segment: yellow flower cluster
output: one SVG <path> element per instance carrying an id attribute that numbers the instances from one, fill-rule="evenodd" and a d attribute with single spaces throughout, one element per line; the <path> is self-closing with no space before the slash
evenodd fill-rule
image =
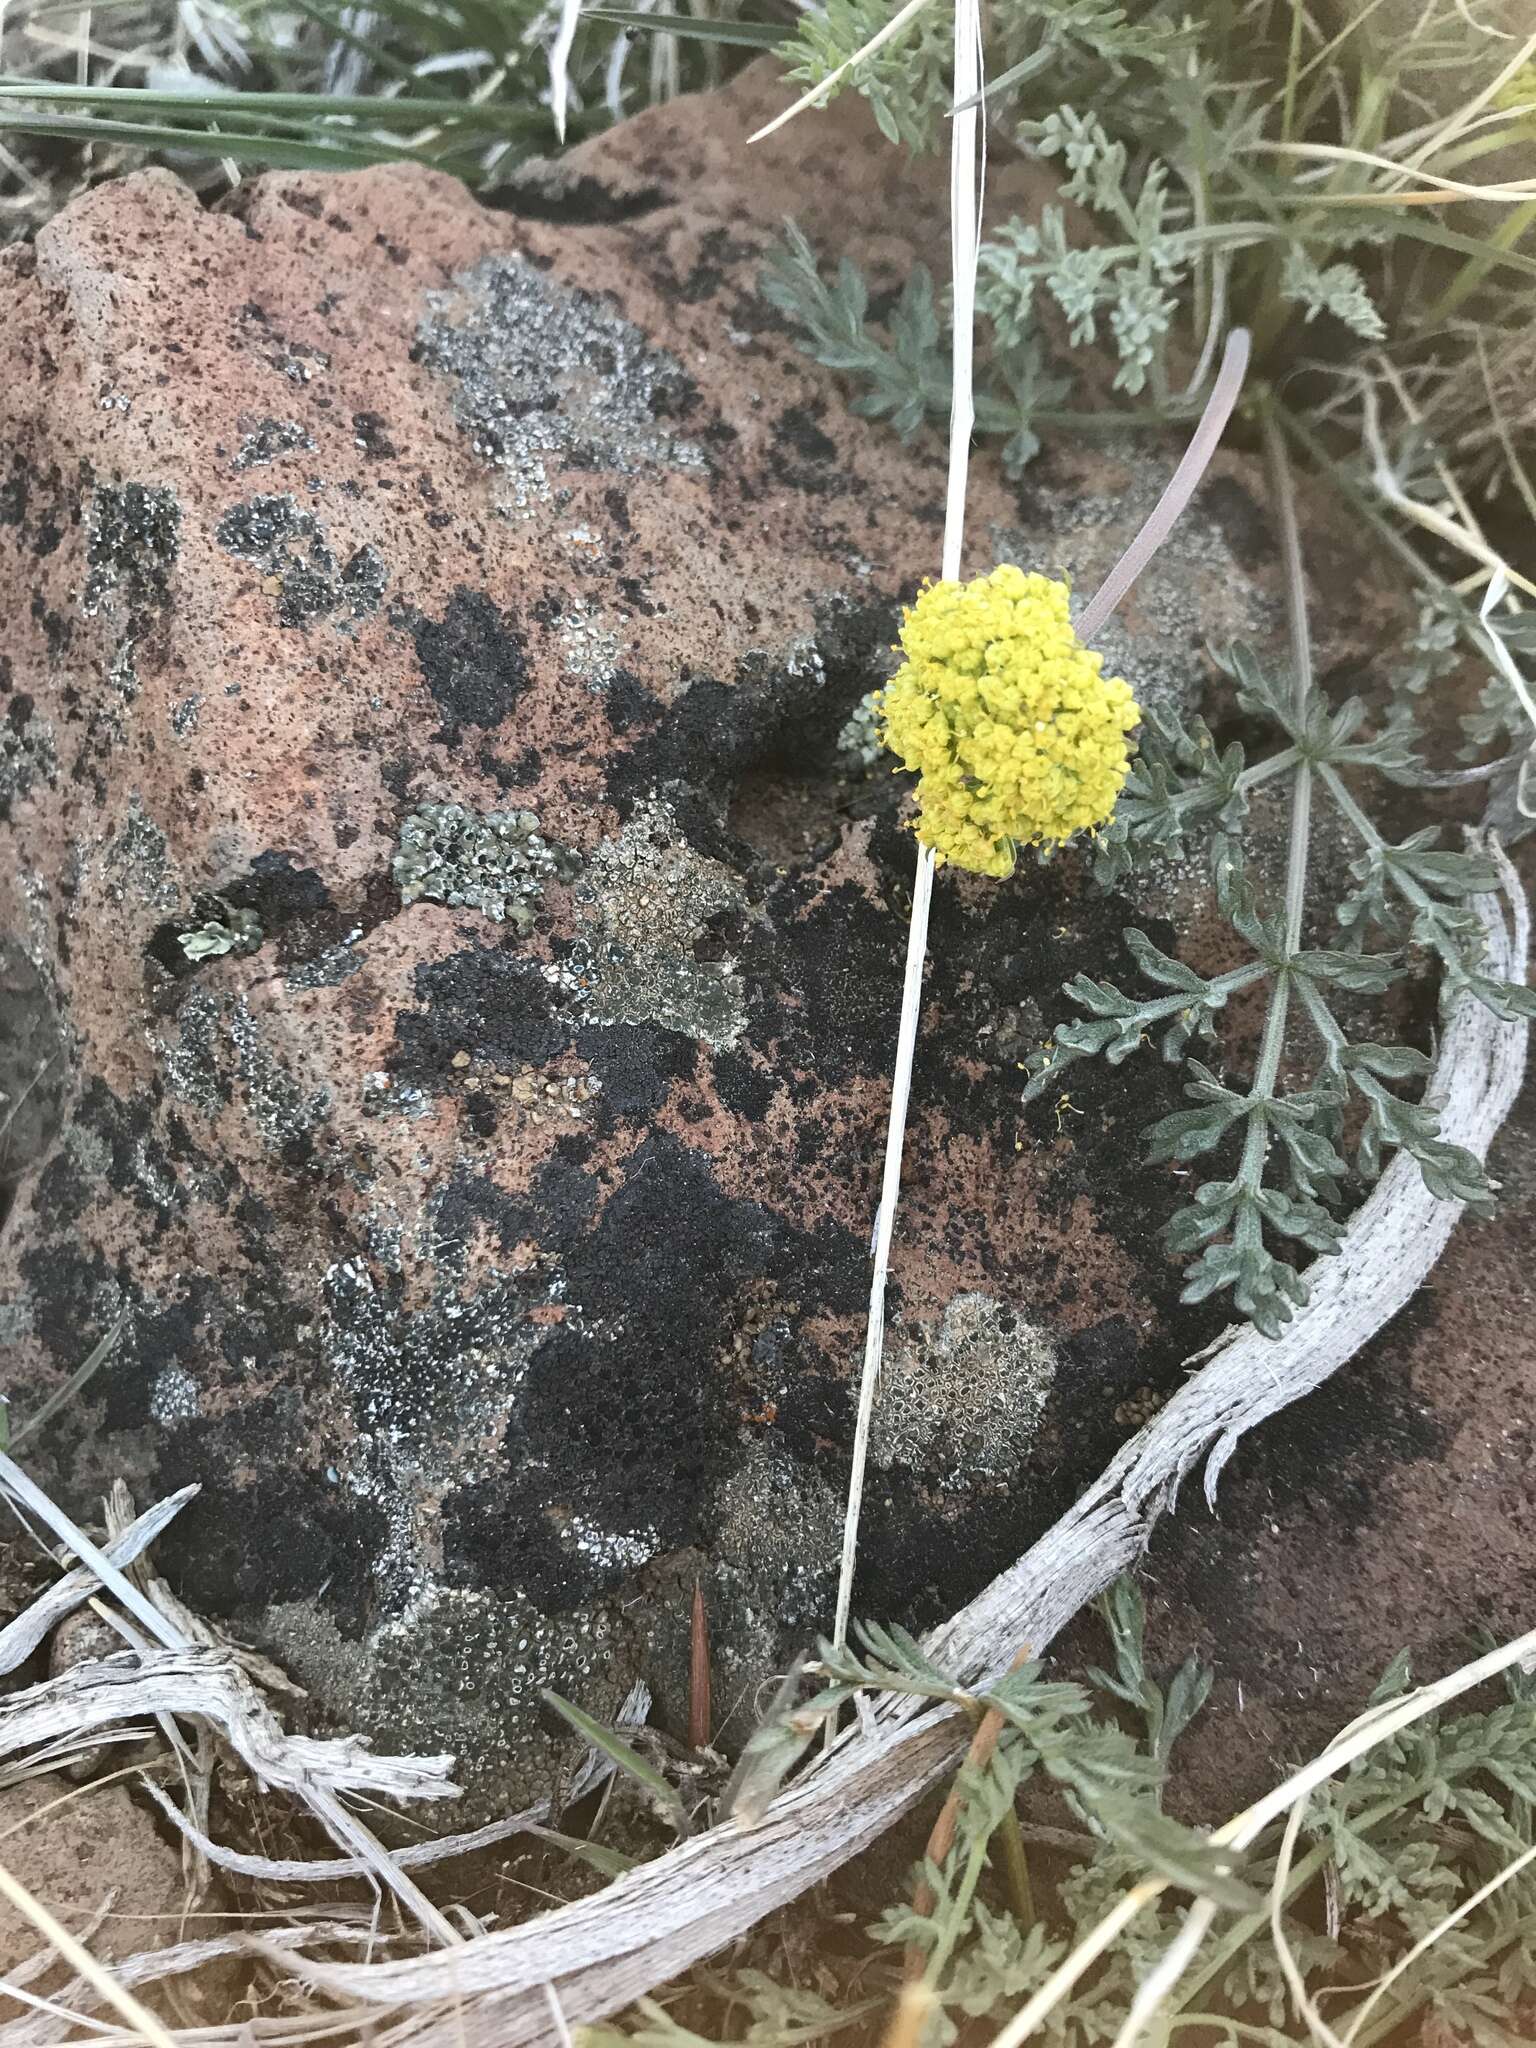
<path id="1" fill-rule="evenodd" d="M 1082 645 L 1072 627 L 1067 584 L 1005 564 L 966 584 L 946 580 L 926 587 L 904 617 L 900 638 L 906 661 L 876 701 L 883 739 L 908 769 L 918 772 L 919 838 L 944 862 L 1000 878 L 1013 872 L 1017 843 L 1056 843 L 1109 818 L 1128 771 L 1128 735 L 1141 715 L 1126 683 L 1101 675 L 1101 656 Z"/>
<path id="2" fill-rule="evenodd" d="M 1493 104 L 1503 110 L 1514 110 L 1529 107 L 1536 103 L 1536 63 L 1526 63 L 1519 68 L 1494 95 Z"/>

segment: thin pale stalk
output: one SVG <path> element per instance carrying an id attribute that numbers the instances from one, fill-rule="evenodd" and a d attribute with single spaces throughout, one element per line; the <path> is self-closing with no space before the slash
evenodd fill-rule
<path id="1" fill-rule="evenodd" d="M 1228 338 L 1219 370 L 1201 419 L 1173 475 L 1148 518 L 1077 621 L 1078 636 L 1087 642 L 1096 636 L 1139 578 L 1186 508 L 1212 458 L 1240 394 L 1248 360 L 1250 339 L 1246 329 L 1234 329 Z"/>
<path id="2" fill-rule="evenodd" d="M 71 1377 L 11 1432 L 10 1449 L 17 1452 L 62 1407 L 80 1393 L 114 1348 L 127 1321 L 127 1310 L 123 1309 Z"/>
<path id="3" fill-rule="evenodd" d="M 1155 1966 L 1140 1983 L 1125 2020 L 1113 2044 L 1113 2048 L 1134 2048 L 1193 1959 L 1213 1920 L 1217 1909 L 1213 1901 L 1201 1898 L 1189 1909 L 1182 1927 Z"/>
<path id="4" fill-rule="evenodd" d="M 557 32 L 551 47 L 549 61 L 551 93 L 551 110 L 558 140 L 565 141 L 569 95 L 569 60 L 580 18 L 581 0 L 561 0 Z"/>
<path id="5" fill-rule="evenodd" d="M 915 876 L 890 1110 L 874 1239 L 870 1299 L 838 1583 L 833 1639 L 838 1646 L 846 1642 L 874 1400 L 883 1350 L 885 1303 L 921 998 L 935 862 L 932 849 L 920 845 Z M 959 576 L 970 443 L 974 423 L 973 378 L 975 284 L 979 235 L 979 184 L 976 161 L 981 109 L 974 102 L 982 84 L 979 0 L 955 0 L 953 97 L 957 107 L 951 126 L 952 396 L 942 575 Z"/>

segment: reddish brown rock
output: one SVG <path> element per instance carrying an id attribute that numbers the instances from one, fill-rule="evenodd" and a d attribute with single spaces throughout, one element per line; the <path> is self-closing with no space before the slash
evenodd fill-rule
<path id="1" fill-rule="evenodd" d="M 46 1435 L 45 1468 L 78 1501 L 123 1469 L 140 1495 L 196 1477 L 206 1491 L 159 1548 L 184 1597 L 251 1630 L 333 1710 L 390 1740 L 458 1750 L 479 1786 L 511 1794 L 547 1771 L 536 1688 L 551 1683 L 601 1711 L 642 1671 L 676 1723 L 692 1578 L 704 1577 L 725 1702 L 828 1619 L 912 853 L 891 779 L 866 773 L 838 735 L 884 671 L 898 603 L 937 564 L 943 454 L 852 418 L 755 289 L 785 212 L 888 282 L 943 245 L 942 180 L 904 168 L 855 109 L 743 153 L 775 87 L 756 69 L 726 95 L 649 114 L 487 211 L 447 179 L 411 170 L 264 178 L 213 214 L 162 172 L 99 189 L 0 262 L 6 348 L 0 548 L 7 612 L 0 928 L 35 970 L 34 1030 L 63 1032 L 61 1127 L 21 1184 L 0 1255 L 16 1399 L 39 1400 L 128 1304 L 119 1353 Z M 1122 974 L 1127 902 L 1099 898 L 1075 855 L 1002 885 L 942 878 L 897 1258 L 890 1385 L 867 1511 L 862 1609 L 918 1622 L 964 1597 L 1022 1548 L 1126 1433 L 1125 1404 L 1168 1384 L 1213 1317 L 1183 1310 L 1155 1235 L 1177 1188 L 1137 1164 L 1137 1131 L 1178 1088 L 1166 1071 L 1074 1078 L 1072 1105 L 1020 1115 L 1018 1073 L 1078 967 Z M 1271 636 L 1278 621 L 1256 463 L 1229 456 L 1105 646 L 1144 697 L 1198 693 L 1206 638 Z M 1017 487 L 978 461 L 969 555 L 1101 575 L 1163 483 L 1167 448 L 1056 450 Z M 1354 598 L 1321 607 L 1325 658 L 1369 631 Z M 1327 595 L 1365 585 L 1342 535 L 1318 553 Z M 1034 204 L 1017 172 L 997 203 Z"/>

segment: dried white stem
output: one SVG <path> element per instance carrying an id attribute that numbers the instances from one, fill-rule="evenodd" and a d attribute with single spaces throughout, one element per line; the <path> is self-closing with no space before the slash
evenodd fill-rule
<path id="1" fill-rule="evenodd" d="M 1079 637 L 1089 642 L 1100 632 L 1168 536 L 1192 498 L 1214 454 L 1240 394 L 1250 351 L 1249 332 L 1239 328 L 1229 333 L 1217 377 L 1197 427 L 1172 477 L 1143 525 L 1076 622 Z"/>
<path id="2" fill-rule="evenodd" d="M 580 18 L 581 0 L 561 0 L 558 27 L 550 52 L 551 111 L 558 141 L 565 142 L 569 94 L 569 60 Z"/>
<path id="3" fill-rule="evenodd" d="M 982 66 L 979 0 L 955 0 L 953 98 L 956 110 L 951 125 L 952 384 L 946 509 L 941 572 L 946 579 L 958 578 L 961 564 L 970 445 L 974 422 L 973 387 L 975 293 L 980 221 L 980 184 L 977 164 Z M 883 1352 L 885 1304 L 921 998 L 935 862 L 933 850 L 920 844 L 917 859 L 879 1205 L 874 1233 L 870 1297 L 832 1639 L 842 1645 L 847 1635 L 874 1400 Z"/>
<path id="4" fill-rule="evenodd" d="M 361 1858 L 434 1938 L 448 1946 L 462 1947 L 464 1937 L 394 1861 L 362 1822 L 344 1806 L 332 1784 L 290 1766 L 268 1770 L 268 1776 L 288 1784 L 309 1806 L 335 1840 Z M 195 1657 L 184 1636 L 98 1546 L 5 1454 L 0 1452 L 0 1486 L 56 1533 L 157 1643 Z M 251 1721 L 259 1710 L 292 1754 L 299 1743 L 282 1737 L 275 1720 L 260 1703 L 242 1674 L 236 1674 L 248 1698 L 243 1714 Z M 450 1789 L 446 1780 L 449 1758 L 425 1760 L 438 1795 Z M 7 1715 L 27 1695 L 15 1695 L 4 1704 Z M 92 1672 L 111 1671 L 110 1666 L 79 1667 Z M 203 1712 L 195 1703 L 180 1711 Z M 54 1733 L 69 1733 L 67 1725 Z M 145 1710 L 137 1704 L 129 1712 Z"/>
<path id="5" fill-rule="evenodd" d="M 0 1674 L 10 1672 L 22 1664 L 64 1618 L 91 1597 L 99 1583 L 97 1575 L 91 1567 L 81 1564 L 51 1585 L 0 1631 Z M 124 1566 L 138 1558 L 201 1488 L 192 1483 L 150 1508 L 110 1543 L 103 1554 L 115 1565 Z"/>
<path id="6" fill-rule="evenodd" d="M 343 1879 L 372 1877 L 372 1866 L 360 1858 L 289 1859 L 268 1857 L 240 1851 L 214 1841 L 153 1782 L 145 1778 L 140 1787 L 190 1843 L 213 1865 L 235 1874 L 267 1882 L 286 1883 L 314 1882 L 329 1883 Z M 403 1867 L 417 1867 L 477 1852 L 526 1831 L 549 1818 L 549 1805 L 545 1803 L 472 1831 L 417 1843 L 393 1851 L 395 1862 Z"/>
<path id="7" fill-rule="evenodd" d="M 1126 2017 L 1113 2043 L 1113 2048 L 1135 2048 L 1148 2026 L 1158 2014 L 1164 2000 L 1183 1975 L 1199 1948 L 1215 1916 L 1217 1908 L 1212 1900 L 1201 1898 L 1191 1906 L 1179 1931 L 1155 1966 L 1140 1983 Z"/>

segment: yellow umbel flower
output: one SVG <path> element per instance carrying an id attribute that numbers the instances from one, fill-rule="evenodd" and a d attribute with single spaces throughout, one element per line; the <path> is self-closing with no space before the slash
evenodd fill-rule
<path id="1" fill-rule="evenodd" d="M 1494 95 L 1493 104 L 1504 111 L 1530 107 L 1536 103 L 1536 63 L 1526 63 L 1517 70 Z"/>
<path id="2" fill-rule="evenodd" d="M 1126 682 L 1101 675 L 1101 656 L 1082 645 L 1071 624 L 1067 584 L 1005 564 L 966 584 L 945 580 L 926 587 L 904 616 L 900 639 L 906 661 L 876 701 L 884 743 L 920 778 L 918 836 L 944 862 L 1000 878 L 1012 874 L 1017 844 L 1054 844 L 1109 818 L 1128 772 L 1128 735 L 1140 713 Z"/>

